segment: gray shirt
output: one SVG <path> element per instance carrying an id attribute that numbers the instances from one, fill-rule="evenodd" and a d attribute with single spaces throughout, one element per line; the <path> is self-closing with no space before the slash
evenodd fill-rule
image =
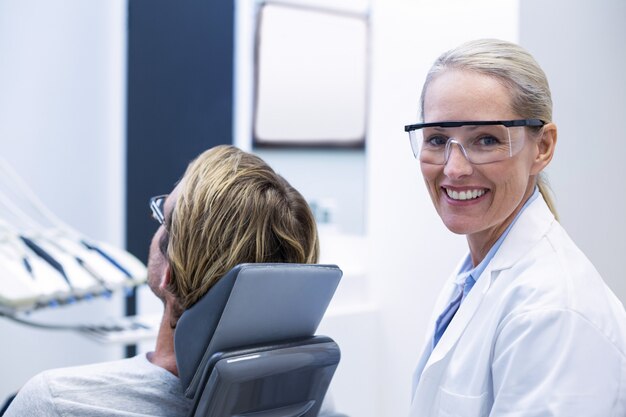
<path id="1" fill-rule="evenodd" d="M 71 417 L 123 417 L 160 416 L 167 417 L 186 416 L 191 405 L 190 401 L 184 397 L 179 379 L 168 371 L 149 362 L 144 354 L 133 358 L 84 366 L 59 369 L 42 372 L 26 383 L 11 404 L 3 417 L 46 416 Z"/>

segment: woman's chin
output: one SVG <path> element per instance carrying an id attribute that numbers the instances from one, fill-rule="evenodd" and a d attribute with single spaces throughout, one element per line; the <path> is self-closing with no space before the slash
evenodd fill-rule
<path id="1" fill-rule="evenodd" d="M 461 235 L 467 235 L 472 233 L 476 229 L 472 223 L 471 219 L 448 219 L 442 218 L 443 222 L 449 231 L 456 234 Z"/>

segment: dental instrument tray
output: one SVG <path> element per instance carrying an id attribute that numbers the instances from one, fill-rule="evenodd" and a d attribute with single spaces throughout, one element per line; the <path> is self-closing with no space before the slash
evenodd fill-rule
<path id="1" fill-rule="evenodd" d="M 145 265 L 130 253 L 113 245 L 88 238 L 62 221 L 47 208 L 8 164 L 0 159 L 0 315 L 7 316 L 53 306 L 65 305 L 100 296 L 108 296 L 117 291 L 127 291 L 146 282 L 147 274 Z"/>

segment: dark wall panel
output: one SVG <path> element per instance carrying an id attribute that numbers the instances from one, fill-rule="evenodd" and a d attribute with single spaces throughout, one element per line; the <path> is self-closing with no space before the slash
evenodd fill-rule
<path id="1" fill-rule="evenodd" d="M 226 0 L 129 0 L 128 43 L 127 194 L 127 249 L 146 262 L 149 243 L 156 228 L 150 217 L 147 202 L 150 196 L 169 192 L 183 173 L 188 163 L 203 150 L 219 144 L 232 143 L 233 59 L 233 39 L 234 17 L 233 2 Z"/>

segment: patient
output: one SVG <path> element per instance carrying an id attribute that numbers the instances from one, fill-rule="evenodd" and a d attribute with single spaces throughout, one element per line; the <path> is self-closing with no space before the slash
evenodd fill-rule
<path id="1" fill-rule="evenodd" d="M 32 378 L 20 391 L 4 416 L 78 416 L 82 417 L 101 416 L 186 416 L 191 402 L 185 398 L 178 378 L 174 349 L 174 333 L 179 317 L 210 289 L 222 276 L 237 264 L 267 262 L 316 263 L 318 258 L 318 238 L 313 216 L 302 195 L 259 158 L 231 146 L 220 146 L 206 151 L 190 164 L 182 179 L 168 196 L 155 197 L 151 201 L 153 216 L 160 224 L 151 242 L 148 263 L 148 285 L 163 302 L 164 310 L 154 352 L 119 361 L 47 371 Z"/>

